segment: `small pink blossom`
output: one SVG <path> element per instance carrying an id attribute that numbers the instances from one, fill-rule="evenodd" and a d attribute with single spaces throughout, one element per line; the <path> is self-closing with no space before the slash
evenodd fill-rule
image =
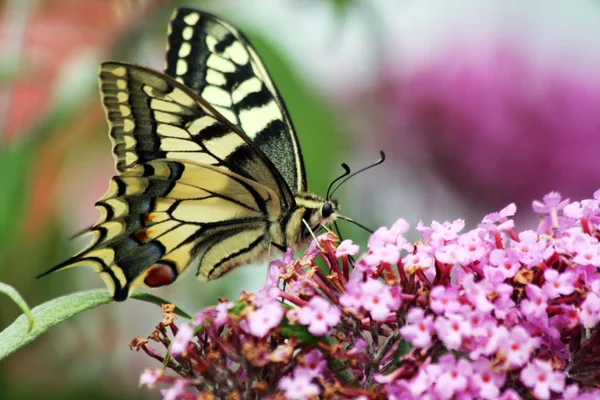
<path id="1" fill-rule="evenodd" d="M 547 298 L 540 287 L 530 284 L 525 287 L 527 298 L 522 301 L 520 305 L 521 310 L 524 316 L 528 318 L 540 318 L 546 315 L 547 302 Z"/>
<path id="2" fill-rule="evenodd" d="M 455 287 L 447 287 L 439 284 L 431 289 L 431 298 L 430 307 L 436 314 L 455 313 L 458 311 L 461 305 L 459 299 L 459 290 Z"/>
<path id="3" fill-rule="evenodd" d="M 551 192 L 543 197 L 543 202 L 536 200 L 532 202 L 532 207 L 535 212 L 542 213 L 550 213 L 554 211 L 558 211 L 564 208 L 569 203 L 568 199 L 561 201 L 561 195 L 556 192 Z"/>
<path id="4" fill-rule="evenodd" d="M 580 320 L 584 327 L 588 329 L 591 329 L 596 326 L 599 321 L 600 323 L 600 298 L 597 294 L 592 292 L 593 293 L 588 293 L 585 299 L 581 305 Z"/>
<path id="5" fill-rule="evenodd" d="M 463 341 L 463 337 L 469 336 L 471 333 L 471 324 L 459 315 L 453 315 L 451 314 L 445 317 L 441 316 L 436 317 L 434 325 L 437 335 L 448 349 L 457 350 L 462 346 Z"/>
<path id="6" fill-rule="evenodd" d="M 354 244 L 353 240 L 347 239 L 346 239 L 339 244 L 336 250 L 336 257 L 341 258 L 339 257 L 346 256 L 354 256 L 358 254 L 360 249 L 358 245 Z"/>
<path id="7" fill-rule="evenodd" d="M 190 325 L 186 324 L 179 327 L 178 331 L 173 341 L 169 350 L 170 354 L 174 356 L 185 355 L 187 351 L 189 343 L 194 337 L 194 329 Z"/>
<path id="8" fill-rule="evenodd" d="M 296 369 L 293 374 L 283 377 L 279 382 L 278 388 L 284 391 L 285 398 L 291 400 L 304 400 L 320 395 L 320 387 L 312 382 L 313 377 L 304 370 L 302 369 Z"/>
<path id="9" fill-rule="evenodd" d="M 302 324 L 308 326 L 308 330 L 311 334 L 319 336 L 327 334 L 332 327 L 339 323 L 341 316 L 340 310 L 323 298 L 318 296 L 314 296 L 310 300 L 308 304 L 300 309 L 298 315 L 298 321 Z"/>
<path id="10" fill-rule="evenodd" d="M 168 389 L 162 389 L 161 392 L 163 400 L 177 400 L 185 398 L 186 393 L 187 381 L 179 379 Z"/>
<path id="11" fill-rule="evenodd" d="M 404 327 L 400 328 L 400 335 L 414 346 L 418 348 L 428 348 L 431 344 L 432 340 L 433 322 L 433 316 L 429 315 L 425 316 L 423 308 L 412 308 L 407 315 L 407 323 Z"/>
<path id="12" fill-rule="evenodd" d="M 536 348 L 538 341 L 531 337 L 531 336 L 522 326 L 516 326 L 510 330 L 510 334 L 505 339 L 501 345 L 506 355 L 507 359 L 512 366 L 523 366 L 529 359 L 534 349 Z"/>
<path id="13" fill-rule="evenodd" d="M 472 373 L 472 368 L 470 362 L 463 358 L 456 360 L 452 354 L 445 354 L 440 357 L 438 362 L 442 369 L 441 375 L 436 379 L 435 388 L 436 394 L 442 399 L 450 399 L 466 390 Z"/>
<path id="14" fill-rule="evenodd" d="M 156 370 L 150 369 L 145 369 L 141 375 L 139 381 L 139 386 L 146 386 L 151 389 L 155 388 L 160 379 L 164 374 L 164 370 L 160 369 Z"/>
<path id="15" fill-rule="evenodd" d="M 248 324 L 248 332 L 254 336 L 260 338 L 264 337 L 269 331 L 280 324 L 284 316 L 284 312 L 279 302 L 272 302 L 267 304 L 266 304 L 250 313 L 247 318 Z"/>
<path id="16" fill-rule="evenodd" d="M 521 381 L 528 387 L 532 389 L 535 396 L 539 399 L 549 399 L 551 396 L 551 392 L 560 393 L 563 391 L 565 384 L 565 378 L 564 374 L 558 371 L 554 371 L 551 364 L 549 362 L 535 359 L 530 363 L 521 371 L 520 376 Z"/>
<path id="17" fill-rule="evenodd" d="M 553 269 L 547 269 L 544 273 L 544 278 L 546 281 L 543 286 L 543 290 L 546 296 L 551 299 L 554 299 L 561 296 L 569 295 L 575 291 L 575 283 L 578 277 L 573 272 L 569 271 L 561 273 Z"/>

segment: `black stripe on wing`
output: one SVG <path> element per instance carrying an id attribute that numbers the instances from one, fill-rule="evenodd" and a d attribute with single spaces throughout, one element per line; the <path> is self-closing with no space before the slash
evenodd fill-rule
<path id="1" fill-rule="evenodd" d="M 191 9 L 182 8 L 175 11 L 170 24 L 166 60 L 165 72 L 197 93 L 232 123 L 240 127 L 248 137 L 252 139 L 280 172 L 290 187 L 297 192 L 305 192 L 307 188 L 306 178 L 303 159 L 296 135 L 287 110 L 267 71 L 249 42 L 241 32 L 211 14 Z"/>

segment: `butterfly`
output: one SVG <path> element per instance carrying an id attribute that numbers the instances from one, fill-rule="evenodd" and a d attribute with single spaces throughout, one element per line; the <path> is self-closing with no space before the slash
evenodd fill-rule
<path id="1" fill-rule="evenodd" d="M 338 202 L 309 192 L 301 149 L 286 107 L 260 59 L 244 35 L 227 23 L 209 13 L 181 7 L 174 12 L 169 28 L 165 75 L 143 67 L 120 62 L 106 62 L 100 65 L 99 80 L 103 106 L 107 117 L 118 175 L 112 178 L 108 191 L 96 204 L 101 213 L 100 221 L 83 233 L 92 233 L 91 243 L 76 255 L 41 275 L 73 266 L 86 265 L 92 267 L 104 280 L 115 300 L 123 301 L 138 287 L 152 288 L 170 284 L 187 268 L 194 264 L 199 280 L 213 280 L 241 265 L 268 259 L 272 248 L 281 250 L 301 248 L 311 237 L 312 233 L 338 217 Z"/>

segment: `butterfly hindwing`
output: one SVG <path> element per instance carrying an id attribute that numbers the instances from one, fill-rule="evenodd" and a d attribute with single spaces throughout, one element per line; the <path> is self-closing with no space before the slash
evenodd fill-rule
<path id="1" fill-rule="evenodd" d="M 138 164 L 161 158 L 188 160 L 224 168 L 269 187 L 275 191 L 285 206 L 293 204 L 293 195 L 280 174 L 246 135 L 224 118 L 194 92 L 167 76 L 145 68 L 124 63 L 108 62 L 100 66 L 100 85 L 105 112 L 109 122 L 114 154 L 119 172 L 124 172 Z"/>
<path id="2" fill-rule="evenodd" d="M 102 276 L 116 300 L 125 299 L 137 286 L 154 287 L 169 284 L 196 259 L 199 263 L 197 273 L 201 280 L 213 280 L 236 266 L 264 257 L 272 240 L 283 240 L 272 235 L 276 230 L 270 229 L 270 223 L 278 218 L 282 211 L 278 196 L 269 188 L 220 168 L 186 161 L 157 160 L 139 165 L 112 179 L 108 193 L 95 204 L 101 211 L 102 217 L 90 231 L 94 238 L 87 248 L 54 269 L 80 265 L 90 265 Z"/>
<path id="3" fill-rule="evenodd" d="M 303 159 L 296 135 L 286 108 L 266 69 L 245 36 L 233 27 L 210 14 L 192 9 L 181 8 L 175 11 L 170 24 L 165 72 L 197 93 L 233 124 L 237 125 L 260 149 L 272 162 L 284 178 L 291 189 L 296 192 L 306 192 L 307 185 Z"/>

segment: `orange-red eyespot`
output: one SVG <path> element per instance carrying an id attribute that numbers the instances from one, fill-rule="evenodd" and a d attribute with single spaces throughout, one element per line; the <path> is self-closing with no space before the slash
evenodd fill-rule
<path id="1" fill-rule="evenodd" d="M 150 239 L 148 230 L 144 229 L 143 229 L 136 232 L 135 231 L 135 236 L 137 240 L 141 243 L 145 243 Z"/>
<path id="2" fill-rule="evenodd" d="M 149 225 L 157 220 L 158 216 L 154 213 L 148 213 L 143 216 L 143 220 L 145 225 Z"/>
<path id="3" fill-rule="evenodd" d="M 152 288 L 161 286 L 168 285 L 174 282 L 177 276 L 172 266 L 164 263 L 158 263 L 150 267 L 145 276 L 144 282 L 147 286 Z"/>

